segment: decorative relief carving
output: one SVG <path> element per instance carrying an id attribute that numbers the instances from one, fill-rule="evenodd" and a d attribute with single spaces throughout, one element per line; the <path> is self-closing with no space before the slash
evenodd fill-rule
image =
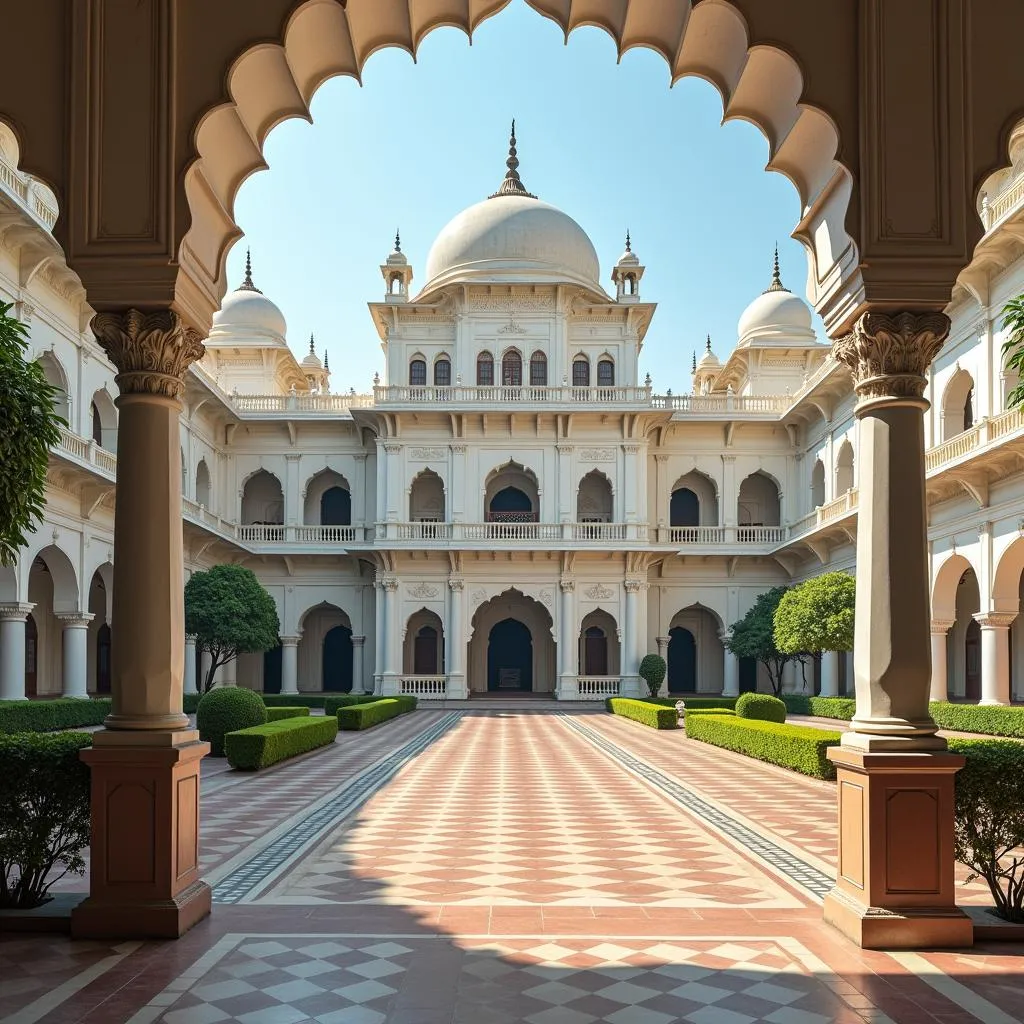
<path id="1" fill-rule="evenodd" d="M 448 584 L 452 592 L 462 593 L 465 586 L 465 581 L 461 579 L 449 579 Z"/>
<path id="2" fill-rule="evenodd" d="M 440 447 L 418 447 L 409 449 L 409 455 L 410 459 L 419 461 L 443 459 L 447 456 L 445 449 Z"/>
<path id="3" fill-rule="evenodd" d="M 511 318 L 507 324 L 498 329 L 497 334 L 511 334 L 524 335 L 528 333 L 527 329 L 519 322 Z"/>
<path id="4" fill-rule="evenodd" d="M 453 444 L 449 446 L 452 453 L 458 455 L 465 455 L 467 452 L 467 445 L 463 444 Z"/>
<path id="5" fill-rule="evenodd" d="M 549 608 L 552 606 L 553 597 L 551 591 L 544 589 L 539 592 L 539 598 L 540 602 Z"/>
<path id="6" fill-rule="evenodd" d="M 833 357 L 850 367 L 854 378 L 856 392 L 861 400 L 884 398 L 922 399 L 927 382 L 927 369 L 948 335 L 951 326 L 949 317 L 941 313 L 900 313 L 895 315 L 867 312 L 858 319 L 852 332 L 834 343 L 832 349 Z"/>
<path id="7" fill-rule="evenodd" d="M 550 311 L 554 309 L 554 296 L 541 294 L 529 293 L 524 294 L 514 293 L 507 295 L 493 295 L 471 291 L 467 300 L 466 307 L 473 311 L 494 311 L 512 314 L 519 311 Z"/>
<path id="8" fill-rule="evenodd" d="M 584 448 L 580 450 L 579 456 L 582 461 L 593 462 L 614 462 L 616 458 L 616 448 L 605 447 L 603 448 Z"/>
<path id="9" fill-rule="evenodd" d="M 481 588 L 474 591 L 471 596 L 471 601 L 474 608 L 485 601 L 487 598 L 487 594 L 485 590 Z"/>
<path id="10" fill-rule="evenodd" d="M 425 582 L 421 582 L 408 590 L 410 597 L 421 599 L 428 599 L 438 597 L 440 592 L 438 588 L 430 585 Z"/>
<path id="11" fill-rule="evenodd" d="M 389 442 L 383 444 L 384 451 L 389 454 L 396 454 L 401 452 L 403 447 L 401 443 Z"/>
<path id="12" fill-rule="evenodd" d="M 589 599 L 594 600 L 606 600 L 615 596 L 615 591 L 604 586 L 598 583 L 584 591 L 584 596 Z"/>
<path id="13" fill-rule="evenodd" d="M 575 589 L 575 581 L 571 579 L 562 579 L 560 582 L 560 587 L 563 593 L 572 593 Z"/>
<path id="14" fill-rule="evenodd" d="M 636 579 L 626 579 L 624 584 L 627 593 L 639 593 L 648 589 L 649 585 L 646 580 Z"/>
<path id="15" fill-rule="evenodd" d="M 387 592 L 396 592 L 399 587 L 399 580 L 395 577 L 383 577 L 380 581 L 380 586 Z"/>
<path id="16" fill-rule="evenodd" d="M 643 446 L 635 444 L 627 444 L 623 445 L 623 449 L 626 454 L 631 454 L 636 455 L 643 451 Z"/>
<path id="17" fill-rule="evenodd" d="M 92 319 L 92 329 L 107 356 L 119 371 L 115 379 L 122 393 L 147 393 L 178 399 L 183 392 L 185 371 L 190 364 L 204 355 L 205 350 L 198 332 L 187 326 L 177 313 L 167 310 L 147 314 L 131 309 L 121 313 L 99 313 Z"/>

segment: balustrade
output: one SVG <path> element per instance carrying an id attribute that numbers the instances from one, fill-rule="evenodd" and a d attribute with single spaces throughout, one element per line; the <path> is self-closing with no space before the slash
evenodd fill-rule
<path id="1" fill-rule="evenodd" d="M 639 404 L 648 405 L 651 401 L 650 388 L 645 386 L 598 386 L 576 387 L 567 385 L 561 386 L 502 385 L 484 386 L 378 385 L 374 390 L 374 402 L 379 405 L 400 404 L 544 405 L 561 404 L 589 404 L 604 405 Z"/>
<path id="2" fill-rule="evenodd" d="M 447 695 L 447 676 L 443 675 L 437 676 L 414 676 L 400 676 L 399 692 L 403 695 L 413 695 L 423 699 L 444 699 Z"/>
<path id="3" fill-rule="evenodd" d="M 980 426 L 976 425 L 953 438 L 929 450 L 925 456 L 926 470 L 931 470 L 943 464 L 968 454 L 980 445 Z"/>
<path id="4" fill-rule="evenodd" d="M 578 692 L 580 700 L 599 700 L 619 695 L 621 687 L 621 678 L 616 676 L 579 676 L 577 680 L 578 684 Z"/>

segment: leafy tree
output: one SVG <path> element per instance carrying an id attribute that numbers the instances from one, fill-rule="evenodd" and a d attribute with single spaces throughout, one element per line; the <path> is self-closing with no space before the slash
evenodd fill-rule
<path id="1" fill-rule="evenodd" d="M 791 660 L 803 664 L 802 654 L 785 653 L 776 646 L 774 636 L 774 617 L 776 609 L 789 588 L 780 585 L 760 594 L 751 608 L 742 619 L 733 624 L 724 643 L 725 647 L 738 658 L 753 658 L 766 667 L 773 691 L 777 696 L 782 690 L 782 674 L 786 664 Z"/>
<path id="2" fill-rule="evenodd" d="M 667 672 L 667 665 L 664 658 L 655 654 L 648 654 L 642 659 L 638 668 L 638 674 L 646 682 L 651 697 L 656 697 Z"/>
<path id="3" fill-rule="evenodd" d="M 1021 381 L 1012 389 L 1007 398 L 1007 407 L 1010 408 L 1024 403 L 1024 294 L 1009 301 L 1003 308 L 1003 327 L 1011 332 L 1002 347 L 1002 352 L 1007 368 L 1015 370 Z"/>
<path id="4" fill-rule="evenodd" d="M 24 359 L 28 343 L 28 327 L 9 314 L 13 304 L 0 303 L 0 565 L 13 565 L 19 548 L 26 544 L 25 532 L 32 530 L 43 514 L 45 484 L 49 449 L 60 440 L 59 426 L 67 424 L 55 410 L 54 400 L 57 389 L 47 381 L 40 366 Z"/>
<path id="5" fill-rule="evenodd" d="M 274 647 L 278 643 L 279 620 L 273 599 L 250 570 L 238 565 L 218 565 L 207 571 L 194 573 L 185 586 L 185 631 L 196 636 L 196 648 L 210 654 L 210 667 L 202 687 L 204 693 L 211 689 L 216 670 L 242 653 L 259 653 Z"/>
<path id="6" fill-rule="evenodd" d="M 783 595 L 774 614 L 774 642 L 779 650 L 790 654 L 817 653 L 825 651 L 848 651 L 853 649 L 854 634 L 855 578 L 844 572 L 831 572 L 812 578 L 793 588 Z"/>

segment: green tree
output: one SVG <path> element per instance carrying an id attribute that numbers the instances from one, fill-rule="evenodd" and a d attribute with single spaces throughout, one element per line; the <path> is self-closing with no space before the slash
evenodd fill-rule
<path id="1" fill-rule="evenodd" d="M 40 366 L 24 359 L 28 343 L 28 328 L 9 313 L 12 304 L 0 303 L 0 565 L 14 564 L 18 549 L 26 544 L 25 533 L 32 530 L 42 517 L 49 449 L 60 441 L 59 425 L 67 425 L 55 410 L 54 400 L 57 389 L 48 383 Z"/>
<path id="2" fill-rule="evenodd" d="M 1013 407 L 1024 403 L 1024 294 L 1009 301 L 1003 308 L 1003 327 L 1011 332 L 1001 348 L 1006 367 L 1016 372 L 1021 381 L 1011 391 L 1007 398 L 1007 408 Z"/>
<path id="3" fill-rule="evenodd" d="M 803 662 L 802 654 L 791 654 L 779 650 L 774 641 L 774 615 L 779 603 L 789 588 L 780 585 L 759 595 L 754 604 L 744 617 L 732 625 L 724 644 L 727 649 L 738 658 L 753 658 L 766 667 L 773 691 L 777 696 L 782 690 L 782 672 L 789 661 Z"/>
<path id="4" fill-rule="evenodd" d="M 210 667 L 202 687 L 204 693 L 211 689 L 217 668 L 244 653 L 259 653 L 274 647 L 278 643 L 279 620 L 273 599 L 250 570 L 238 565 L 220 565 L 191 576 L 185 587 L 185 633 L 196 635 L 196 648 L 210 654 Z"/>
<path id="5" fill-rule="evenodd" d="M 848 651 L 853 649 L 854 634 L 855 578 L 844 572 L 830 572 L 810 579 L 786 592 L 781 599 L 774 614 L 774 643 L 779 650 L 790 654 L 819 653 L 825 651 Z"/>
<path id="6" fill-rule="evenodd" d="M 642 659 L 638 668 L 638 673 L 647 685 L 651 697 L 656 697 L 667 672 L 667 665 L 664 658 L 656 654 L 648 654 Z"/>

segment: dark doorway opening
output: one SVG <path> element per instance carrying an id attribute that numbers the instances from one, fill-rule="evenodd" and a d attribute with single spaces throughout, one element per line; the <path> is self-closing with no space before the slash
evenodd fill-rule
<path id="1" fill-rule="evenodd" d="M 34 617 L 30 614 L 26 617 L 25 638 L 25 695 L 30 698 L 37 696 L 37 669 L 38 647 L 38 631 Z"/>
<path id="2" fill-rule="evenodd" d="M 489 508 L 489 520 L 494 521 L 510 521 L 523 522 L 534 521 L 532 517 L 533 507 L 531 499 L 525 492 L 513 486 L 508 486 L 497 492 L 491 500 Z"/>
<path id="3" fill-rule="evenodd" d="M 972 618 L 967 626 L 965 640 L 965 698 L 969 701 L 978 701 L 981 697 L 981 628 L 978 622 Z"/>
<path id="4" fill-rule="evenodd" d="M 741 693 L 748 692 L 756 692 L 758 680 L 758 663 L 755 658 L 745 657 L 739 658 L 739 689 Z"/>
<path id="5" fill-rule="evenodd" d="M 322 659 L 322 687 L 323 691 L 342 692 L 351 692 L 353 679 L 352 670 L 352 631 L 345 626 L 339 625 L 330 629 L 324 637 Z"/>
<path id="6" fill-rule="evenodd" d="M 695 692 L 697 688 L 696 671 L 696 644 L 692 632 L 679 626 L 669 630 L 670 641 L 668 648 L 668 688 L 670 693 L 680 693 Z"/>
<path id="7" fill-rule="evenodd" d="M 440 663 L 439 636 L 438 630 L 431 626 L 423 626 L 414 637 L 413 662 L 413 674 L 418 675 L 432 676 L 443 672 L 443 668 Z"/>
<path id="8" fill-rule="evenodd" d="M 530 691 L 533 687 L 532 673 L 533 653 L 532 636 L 528 627 L 516 619 L 509 618 L 496 623 L 490 631 L 488 645 L 488 689 L 492 691 Z"/>
<path id="9" fill-rule="evenodd" d="M 593 676 L 605 676 L 609 675 L 608 656 L 608 639 L 603 629 L 599 627 L 590 627 L 584 633 L 584 675 Z"/>
<path id="10" fill-rule="evenodd" d="M 111 633 L 110 626 L 104 622 L 97 631 L 96 650 L 96 692 L 100 694 L 107 694 L 111 692 Z"/>
<path id="11" fill-rule="evenodd" d="M 351 496 L 349 491 L 344 488 L 336 486 L 330 488 L 322 495 L 320 503 L 321 525 L 351 525 Z"/>
<path id="12" fill-rule="evenodd" d="M 282 648 L 279 642 L 276 646 L 264 652 L 263 659 L 263 692 L 269 694 L 277 694 L 281 693 L 282 677 Z"/>
<path id="13" fill-rule="evenodd" d="M 695 492 L 687 488 L 680 488 L 672 493 L 670 504 L 670 527 L 695 527 L 700 525 L 700 509 L 699 500 Z"/>

